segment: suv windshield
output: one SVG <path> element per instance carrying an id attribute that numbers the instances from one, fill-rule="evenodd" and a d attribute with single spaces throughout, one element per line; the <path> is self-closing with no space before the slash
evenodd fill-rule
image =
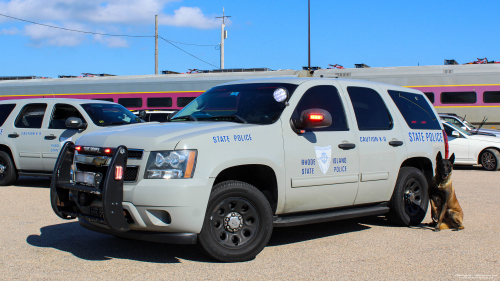
<path id="1" fill-rule="evenodd" d="M 121 105 L 117 104 L 109 104 L 105 103 L 101 104 L 97 103 L 90 103 L 88 104 L 81 104 L 82 108 L 85 110 L 92 120 L 94 124 L 99 126 L 122 125 L 129 124 L 138 123 L 142 122 L 140 118 L 136 116 L 131 112 L 127 109 Z"/>
<path id="2" fill-rule="evenodd" d="M 286 88 L 290 97 L 299 85 L 283 83 L 256 83 L 252 84 L 225 85 L 212 88 L 194 100 L 172 118 L 172 121 L 227 121 L 243 123 L 260 124 L 271 124 L 278 120 L 282 112 L 286 106 L 285 103 L 276 101 L 273 96 L 274 91 L 278 88 Z"/>

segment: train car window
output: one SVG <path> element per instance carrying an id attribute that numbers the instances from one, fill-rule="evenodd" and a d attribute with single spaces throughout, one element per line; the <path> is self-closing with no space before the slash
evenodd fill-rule
<path id="1" fill-rule="evenodd" d="M 307 132 L 318 131 L 348 131 L 349 129 L 347 123 L 343 105 L 336 87 L 332 86 L 328 86 L 316 86 L 309 89 L 305 92 L 294 111 L 291 118 L 299 118 L 302 111 L 315 108 L 326 110 L 332 115 L 332 123 L 329 127 L 323 128 L 306 129 Z"/>
<path id="2" fill-rule="evenodd" d="M 431 107 L 422 95 L 411 93 L 391 90 L 387 91 L 395 103 L 410 128 L 413 129 L 441 130 L 438 118 L 435 115 Z"/>
<path id="3" fill-rule="evenodd" d="M 98 100 L 103 101 L 114 102 L 113 98 L 94 98 L 91 100 Z"/>
<path id="4" fill-rule="evenodd" d="M 20 128 L 41 128 L 44 116 L 48 104 L 27 104 L 21 111 L 17 118 L 15 123 L 15 127 Z"/>
<path id="5" fill-rule="evenodd" d="M 434 93 L 430 92 L 425 92 L 427 93 L 424 93 L 426 97 L 430 100 L 430 101 L 433 105 L 435 100 L 434 97 Z"/>
<path id="6" fill-rule="evenodd" d="M 441 95 L 441 102 L 444 103 L 458 103 L 456 104 L 463 103 L 476 103 L 477 99 L 477 95 L 476 92 L 442 92 Z"/>
<path id="7" fill-rule="evenodd" d="M 177 98 L 177 107 L 183 107 L 189 104 L 189 103 L 195 99 L 195 97 L 181 97 Z"/>
<path id="8" fill-rule="evenodd" d="M 82 123 L 87 123 L 82 115 L 74 106 L 66 104 L 56 104 L 53 111 L 51 120 L 49 124 L 49 129 L 69 129 L 65 124 L 66 119 L 71 118 L 69 117 L 74 117 L 78 118 L 82 120 Z"/>
<path id="9" fill-rule="evenodd" d="M 153 108 L 154 107 L 172 107 L 172 98 L 169 97 L 165 98 L 161 97 L 159 98 L 147 98 L 147 107 Z"/>
<path id="10" fill-rule="evenodd" d="M 14 104 L 1 104 L 0 107 L 0 127 L 3 126 L 4 123 L 9 116 L 16 105 Z"/>
<path id="11" fill-rule="evenodd" d="M 132 107 L 142 107 L 143 102 L 142 99 L 143 98 L 119 98 L 118 101 L 119 104 L 127 108 Z"/>
<path id="12" fill-rule="evenodd" d="M 485 91 L 483 94 L 483 102 L 486 103 L 500 103 L 500 91 Z"/>
<path id="13" fill-rule="evenodd" d="M 393 127 L 393 120 L 384 102 L 377 91 L 369 88 L 357 87 L 346 87 L 353 106 L 359 130 L 361 131 L 370 130 L 391 130 Z"/>

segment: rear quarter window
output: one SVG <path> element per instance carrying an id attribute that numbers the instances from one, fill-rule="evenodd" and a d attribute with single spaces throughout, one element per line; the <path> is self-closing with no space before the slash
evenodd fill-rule
<path id="1" fill-rule="evenodd" d="M 388 90 L 388 92 L 398 108 L 408 125 L 412 129 L 441 130 L 439 119 L 435 115 L 427 100 L 423 95 L 405 92 L 400 91 Z"/>
<path id="2" fill-rule="evenodd" d="M 0 127 L 2 127 L 6 120 L 9 116 L 12 111 L 15 107 L 17 105 L 13 104 L 4 104 L 0 105 Z"/>

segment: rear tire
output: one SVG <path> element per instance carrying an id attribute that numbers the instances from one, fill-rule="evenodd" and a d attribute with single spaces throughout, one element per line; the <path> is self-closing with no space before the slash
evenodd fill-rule
<path id="1" fill-rule="evenodd" d="M 271 236 L 273 227 L 272 216 L 272 210 L 268 201 L 264 195 L 258 189 L 251 185 L 243 182 L 235 181 L 227 181 L 217 184 L 214 188 L 210 196 L 201 233 L 198 236 L 201 248 L 209 256 L 219 261 L 228 262 L 240 262 L 250 260 L 260 253 L 267 244 Z"/>
<path id="2" fill-rule="evenodd" d="M 16 171 L 15 166 L 10 156 L 10 155 L 3 151 L 0 151 L 0 186 L 7 186 L 12 185 L 16 181 L 18 176 Z"/>
<path id="3" fill-rule="evenodd" d="M 489 171 L 494 171 L 499 170 L 500 166 L 500 154 L 497 150 L 493 149 L 485 149 L 480 155 L 480 163 L 484 169 L 488 170 Z"/>
<path id="4" fill-rule="evenodd" d="M 396 225 L 405 226 L 417 225 L 421 223 L 425 217 L 428 207 L 429 202 L 428 193 L 428 184 L 423 172 L 413 167 L 402 167 L 399 173 L 391 201 L 389 203 L 390 211 L 386 215 L 387 219 Z"/>

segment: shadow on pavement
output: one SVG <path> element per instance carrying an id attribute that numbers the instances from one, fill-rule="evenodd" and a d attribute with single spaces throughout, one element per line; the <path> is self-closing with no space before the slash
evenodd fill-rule
<path id="1" fill-rule="evenodd" d="M 51 180 L 49 177 L 42 177 L 24 176 L 20 176 L 18 180 L 15 182 L 14 186 L 18 186 L 34 188 L 50 188 L 50 184 Z"/>

